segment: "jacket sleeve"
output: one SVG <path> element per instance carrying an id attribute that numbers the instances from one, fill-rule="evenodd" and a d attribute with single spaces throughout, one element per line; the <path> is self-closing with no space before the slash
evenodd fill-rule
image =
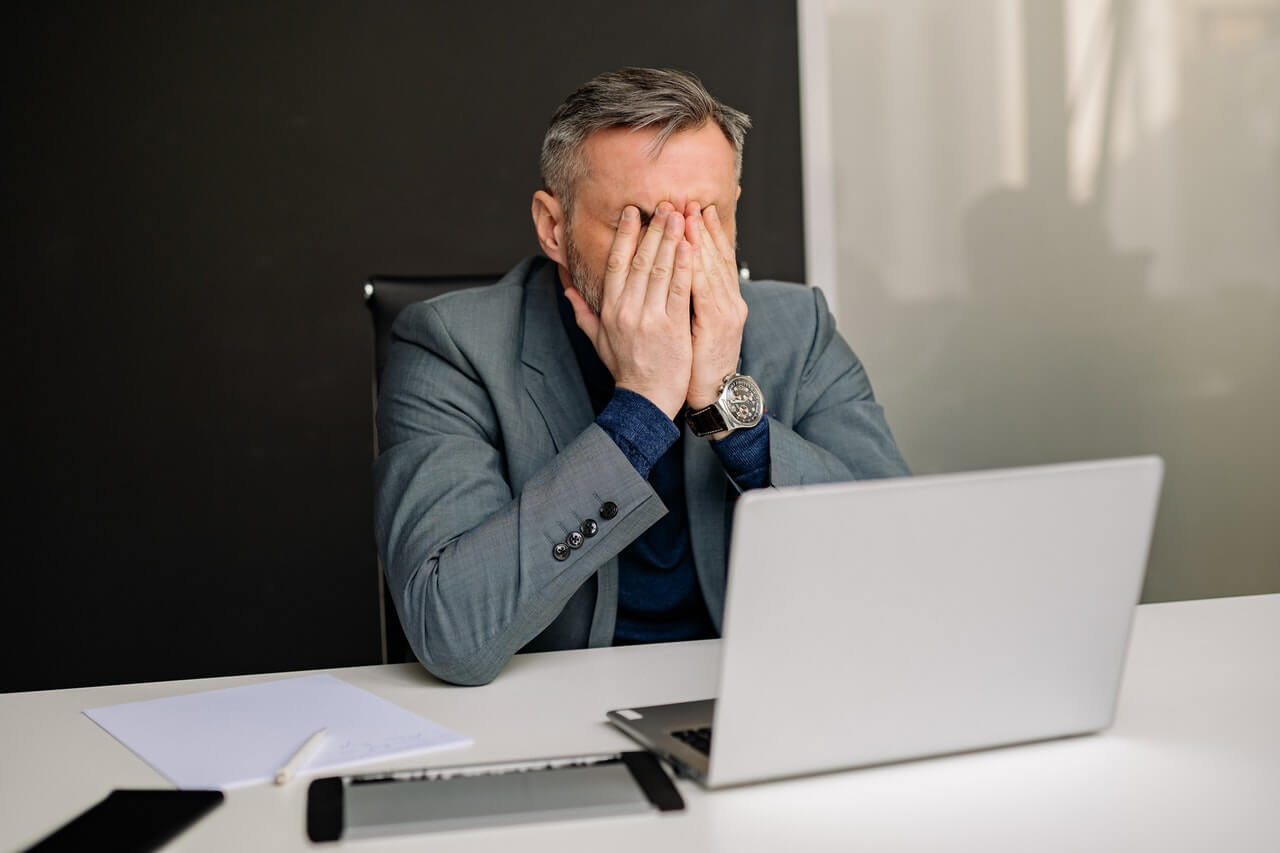
<path id="1" fill-rule="evenodd" d="M 805 324 L 811 332 L 811 343 L 793 392 L 794 402 L 786 424 L 779 420 L 770 421 L 770 485 L 781 486 L 902 476 L 910 473 L 892 436 L 881 406 L 877 403 L 863 365 L 837 331 L 820 289 L 810 288 L 812 311 Z"/>
<path id="2" fill-rule="evenodd" d="M 374 465 L 375 533 L 387 578 L 412 648 L 422 664 L 438 678 L 461 685 L 489 683 L 517 651 L 555 619 L 572 595 L 591 575 L 667 511 L 660 499 L 604 431 L 592 423 L 514 493 L 506 475 L 507 461 L 492 393 L 473 364 L 452 340 L 436 308 L 426 304 L 415 317 L 412 329 L 394 338 L 378 406 L 379 456 Z M 552 551 L 587 519 L 596 520 L 599 531 L 559 561 Z M 616 506 L 616 512 L 600 512 L 607 502 Z"/>

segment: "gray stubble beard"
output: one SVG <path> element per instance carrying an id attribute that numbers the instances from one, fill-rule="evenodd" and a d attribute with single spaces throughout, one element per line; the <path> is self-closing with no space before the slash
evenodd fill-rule
<path id="1" fill-rule="evenodd" d="M 566 237 L 565 248 L 570 278 L 573 285 L 579 292 L 597 317 L 600 315 L 603 290 L 603 274 L 591 270 L 577 248 L 576 243 L 571 236 L 571 229 L 567 223 L 565 230 Z"/>

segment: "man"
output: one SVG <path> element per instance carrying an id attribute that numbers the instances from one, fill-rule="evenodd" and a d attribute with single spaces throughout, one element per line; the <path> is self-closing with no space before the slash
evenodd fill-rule
<path id="1" fill-rule="evenodd" d="M 739 282 L 734 249 L 736 205 L 747 116 L 716 101 L 691 74 L 665 70 L 626 69 L 594 78 L 556 110 L 543 143 L 543 188 L 533 196 L 532 215 L 543 257 L 525 259 L 494 286 L 462 291 L 406 309 L 396 322 L 378 410 L 379 458 L 374 466 L 377 543 L 402 623 L 416 656 L 435 676 L 461 685 L 492 681 L 515 652 L 718 636 L 724 602 L 727 541 L 734 497 L 743 489 L 907 474 L 860 362 L 838 336 L 820 293 L 794 284 Z M 777 566 L 778 584 L 787 584 L 787 566 Z"/>

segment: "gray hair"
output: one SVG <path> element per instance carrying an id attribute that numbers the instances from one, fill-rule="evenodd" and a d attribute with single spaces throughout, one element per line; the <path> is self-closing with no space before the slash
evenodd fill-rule
<path id="1" fill-rule="evenodd" d="M 569 217 L 577 181 L 586 173 L 587 166 L 581 154 L 581 146 L 592 132 L 615 127 L 641 128 L 658 127 L 658 133 L 651 145 L 651 153 L 656 155 L 671 135 L 681 131 L 698 129 L 711 120 L 717 124 L 733 147 L 737 174 L 741 177 L 742 157 L 746 133 L 751 124 L 750 116 L 720 102 L 711 95 L 695 75 L 679 70 L 630 67 L 598 75 L 569 96 L 553 113 L 541 150 L 541 175 L 545 189 L 558 198 Z"/>

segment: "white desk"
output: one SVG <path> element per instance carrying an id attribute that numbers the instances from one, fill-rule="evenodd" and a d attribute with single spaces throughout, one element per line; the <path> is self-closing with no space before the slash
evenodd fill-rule
<path id="1" fill-rule="evenodd" d="M 368 852 L 405 849 L 526 853 L 599 849 L 613 851 L 1028 850 L 1280 851 L 1280 595 L 1141 606 L 1137 617 L 1117 722 L 1109 732 L 1093 736 L 708 793 L 682 781 L 686 812 L 354 842 L 331 846 Z M 388 765 L 401 768 L 628 749 L 631 743 L 602 721 L 608 708 L 701 698 L 714 693 L 719 642 L 694 643 L 520 656 L 496 682 L 484 688 L 454 688 L 437 683 L 414 664 L 333 670 L 339 677 L 476 738 L 476 746 Z M 29 844 L 117 787 L 168 787 L 166 781 L 79 712 L 84 708 L 251 682 L 272 675 L 0 695 L 0 850 Z M 264 786 L 230 791 L 224 804 L 176 840 L 171 849 L 196 851 L 321 849 L 305 840 L 305 779 L 283 788 Z"/>

